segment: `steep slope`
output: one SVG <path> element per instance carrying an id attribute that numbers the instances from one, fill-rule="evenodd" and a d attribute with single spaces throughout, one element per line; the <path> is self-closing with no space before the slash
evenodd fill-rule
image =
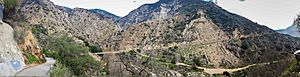
<path id="1" fill-rule="evenodd" d="M 23 56 L 19 48 L 18 47 L 17 43 L 14 39 L 14 32 L 13 28 L 9 25 L 5 23 L 1 23 L 0 26 L 0 76 L 14 76 L 15 73 L 23 69 L 25 66 L 24 58 L 21 56 Z"/>
<path id="2" fill-rule="evenodd" d="M 160 0 L 157 3 L 153 4 L 145 4 L 136 9 L 132 11 L 127 15 L 124 17 L 120 18 L 120 20 L 118 20 L 119 25 L 124 28 L 128 28 L 126 27 L 135 23 L 138 23 L 152 19 L 165 19 L 169 17 L 173 16 L 176 10 L 177 9 L 182 6 L 177 4 L 178 0 L 170 0 L 172 1 L 164 0 Z M 168 2 L 170 4 L 163 4 L 164 2 Z"/>
<path id="3" fill-rule="evenodd" d="M 102 48 L 109 48 L 114 45 L 108 45 L 112 42 L 108 42 L 113 34 L 117 31 L 117 27 L 110 17 L 108 18 L 101 14 L 92 12 L 86 9 L 79 8 L 71 9 L 66 7 L 58 6 L 54 4 L 49 0 L 22 0 L 18 15 L 24 20 L 30 24 L 33 25 L 37 26 L 39 28 L 43 28 L 48 30 L 48 34 L 52 35 L 67 34 L 71 36 L 77 37 L 74 39 L 79 39 L 83 41 L 88 43 L 89 45 L 93 45 L 97 46 L 101 45 Z"/>
<path id="4" fill-rule="evenodd" d="M 286 29 L 277 30 L 277 32 L 284 34 L 286 34 L 290 35 L 294 37 L 300 37 L 300 32 L 299 28 L 300 24 L 300 15 L 297 16 L 299 17 L 297 17 L 292 25 L 293 26 L 291 26 Z"/>
<path id="5" fill-rule="evenodd" d="M 118 16 L 103 10 L 99 9 L 89 9 L 90 11 L 101 14 L 102 15 L 104 15 L 104 17 L 110 18 L 114 21 L 116 21 L 121 17 Z"/>
<path id="6" fill-rule="evenodd" d="M 265 26 L 260 25 L 243 17 L 229 12 L 211 2 L 207 2 L 200 0 L 161 0 L 153 4 L 146 4 L 133 11 L 126 16 L 120 19 L 119 23 L 125 30 L 122 34 L 123 38 L 120 43 L 120 50 L 133 50 L 137 49 L 136 53 L 156 59 L 160 62 L 174 63 L 177 62 L 206 67 L 219 68 L 238 67 L 257 63 L 275 61 L 287 58 L 291 55 L 291 51 L 299 49 L 300 43 L 291 37 L 280 34 Z M 163 71 L 173 70 L 179 71 L 179 73 L 183 73 L 178 66 L 172 69 L 167 66 L 159 66 L 157 64 L 153 64 L 151 60 L 142 58 L 135 56 L 131 53 L 121 58 L 123 61 L 134 62 L 132 64 L 141 68 L 145 68 L 144 70 L 149 72 L 158 72 L 160 68 L 160 73 L 155 73 L 159 76 Z M 130 68 L 133 70 L 136 68 Z"/>
<path id="7" fill-rule="evenodd" d="M 299 49 L 300 43 L 291 37 L 280 34 L 267 27 L 258 24 L 238 15 L 230 13 L 211 2 L 207 2 L 200 0 L 161 0 L 153 4 L 146 4 L 133 11 L 128 15 L 117 20 L 97 12 L 85 9 L 78 8 L 72 9 L 55 5 L 50 0 L 22 0 L 20 9 L 17 15 L 27 22 L 36 27 L 48 30 L 47 33 L 43 33 L 42 35 L 58 35 L 66 33 L 77 41 L 99 46 L 106 52 L 117 50 L 121 53 L 115 53 L 99 54 L 103 60 L 107 62 L 107 66 L 110 76 L 177 76 L 209 76 L 208 74 L 197 68 L 198 67 L 215 68 L 236 68 L 249 65 L 277 61 L 283 59 L 289 58 L 290 52 Z M 119 32 L 116 23 L 123 28 L 124 32 Z M 122 52 L 122 50 L 127 51 L 129 52 Z"/>

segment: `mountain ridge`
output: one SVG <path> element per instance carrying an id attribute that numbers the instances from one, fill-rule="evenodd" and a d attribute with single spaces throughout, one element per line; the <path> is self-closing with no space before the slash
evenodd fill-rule
<path id="1" fill-rule="evenodd" d="M 90 11 L 101 14 L 102 15 L 104 15 L 104 17 L 111 18 L 115 23 L 120 17 L 121 19 L 121 17 L 111 13 L 104 10 L 98 9 L 89 9 Z"/>
<path id="2" fill-rule="evenodd" d="M 49 35 L 58 36 L 62 34 L 66 34 L 74 40 L 85 45 L 95 46 L 101 48 L 102 52 L 127 50 L 131 52 L 127 52 L 112 54 L 101 54 L 99 60 L 105 61 L 108 73 L 112 76 L 175 76 L 179 75 L 200 76 L 214 76 L 192 67 L 223 68 L 232 68 L 267 62 L 277 61 L 283 59 L 289 58 L 293 50 L 299 49 L 300 42 L 292 37 L 280 34 L 267 27 L 254 22 L 246 18 L 236 14 L 228 12 L 212 2 L 207 2 L 200 0 L 161 0 L 152 4 L 145 4 L 129 13 L 127 16 L 123 17 L 116 21 L 113 19 L 91 11 L 87 9 L 79 8 L 70 9 L 62 6 L 58 6 L 54 4 L 49 0 L 23 0 L 20 8 L 17 14 L 32 26 L 40 27 L 49 30 Z M 190 67 L 177 66 L 176 63 L 183 63 L 192 66 Z M 37 35 L 48 36 L 45 34 L 41 33 Z M 120 30 L 119 26 L 123 27 Z"/>

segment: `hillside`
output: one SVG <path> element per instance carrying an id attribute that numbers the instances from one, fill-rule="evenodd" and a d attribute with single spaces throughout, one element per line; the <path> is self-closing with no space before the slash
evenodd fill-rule
<path id="1" fill-rule="evenodd" d="M 32 25 L 34 25 L 39 28 L 45 29 L 47 30 L 47 34 L 52 35 L 67 34 L 76 38 L 73 39 L 81 40 L 93 46 L 101 47 L 99 46 L 100 44 L 102 48 L 108 48 L 112 46 L 108 43 L 112 43 L 109 41 L 112 35 L 117 31 L 117 27 L 113 21 L 112 22 L 113 18 L 109 18 L 99 13 L 95 13 L 90 11 L 86 9 L 78 8 L 72 9 L 65 7 L 56 5 L 51 2 L 52 1 L 46 0 L 22 0 L 18 15 L 21 19 L 21 20 L 25 20 L 27 22 Z"/>
<path id="2" fill-rule="evenodd" d="M 280 34 L 265 26 L 261 25 L 241 16 L 229 12 L 225 10 L 213 3 L 200 0 L 161 0 L 152 4 L 145 4 L 134 10 L 124 17 L 119 17 L 105 11 L 95 9 L 91 10 L 80 8 L 73 9 L 56 5 L 49 0 L 21 0 L 20 7 L 15 15 L 5 18 L 7 22 L 11 23 L 24 24 L 31 29 L 32 33 L 38 38 L 38 42 L 42 47 L 44 54 L 58 60 L 55 68 L 59 69 L 59 73 L 63 72 L 62 76 L 111 76 L 115 77 L 124 76 L 128 77 L 133 76 L 151 76 L 155 77 L 168 76 L 178 77 L 189 76 L 201 77 L 221 75 L 222 72 L 232 74 L 236 72 L 250 72 L 245 76 L 279 76 L 283 71 L 276 71 L 281 70 L 287 67 L 282 60 L 288 63 L 293 51 L 300 49 L 300 44 L 299 40 L 287 35 Z M 265 74 L 256 71 L 265 71 L 269 70 L 268 68 L 276 70 L 269 73 Z M 280 68 L 274 68 L 280 64 L 285 65 Z M 217 73 L 212 72 L 209 70 L 217 70 Z M 266 69 L 257 69 L 262 66 Z M 274 64 L 271 68 L 266 66 Z"/>
<path id="3" fill-rule="evenodd" d="M 172 63 L 179 62 L 192 65 L 195 64 L 199 66 L 215 68 L 227 68 L 238 67 L 257 63 L 275 61 L 288 58 L 291 52 L 299 48 L 299 42 L 292 37 L 280 34 L 265 26 L 260 25 L 241 16 L 231 13 L 212 3 L 199 0 L 174 0 L 170 1 L 166 0 L 161 0 L 153 4 L 146 4 L 131 12 L 126 16 L 120 19 L 119 23 L 124 29 L 122 36 L 123 38 L 119 46 L 121 50 L 135 49 L 137 48 L 138 53 L 159 59 L 162 59 L 163 61 Z M 172 69 L 168 65 L 163 68 L 165 66 L 151 67 L 147 66 L 156 66 L 156 64 L 148 63 L 150 64 L 145 66 L 144 61 L 147 65 L 147 59 L 139 59 L 139 57 L 132 57 L 124 60 L 129 60 L 130 63 L 133 58 L 133 64 L 140 67 L 146 67 L 147 71 L 153 70 L 161 68 L 166 71 Z M 180 67 L 176 67 L 171 70 L 179 70 Z M 159 49 L 163 47 L 169 47 L 169 49 Z M 150 71 L 154 73 L 158 71 Z M 183 73 L 183 71 L 179 71 L 179 73 Z"/>

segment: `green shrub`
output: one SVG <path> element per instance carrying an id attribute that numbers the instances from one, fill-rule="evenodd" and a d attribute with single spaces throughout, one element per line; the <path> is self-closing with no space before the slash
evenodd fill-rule
<path id="1" fill-rule="evenodd" d="M 40 35 L 40 33 L 47 35 L 48 35 L 48 30 L 42 27 L 44 26 L 41 25 L 32 25 L 30 26 L 31 28 L 32 33 L 36 35 Z"/>
<path id="2" fill-rule="evenodd" d="M 50 71 L 50 76 L 53 77 L 75 77 L 73 76 L 74 74 L 70 71 L 71 70 L 67 68 L 60 63 L 56 63 L 54 68 L 51 68 L 54 70 Z"/>
<path id="3" fill-rule="evenodd" d="M 282 73 L 280 77 L 287 77 L 293 74 L 294 73 L 300 72 L 300 68 L 298 64 L 298 61 L 295 59 L 293 59 L 291 63 L 290 63 L 288 68 Z"/>
<path id="4" fill-rule="evenodd" d="M 4 6 L 4 18 L 10 18 L 17 19 L 13 17 L 15 16 L 19 15 L 14 13 L 16 13 L 18 9 L 20 4 L 19 5 L 20 0 L 3 0 Z"/>
<path id="5" fill-rule="evenodd" d="M 52 37 L 49 38 L 46 46 L 45 49 L 47 49 L 47 56 L 50 56 L 54 58 L 63 65 L 67 67 L 69 69 L 77 76 L 91 76 L 89 75 L 97 76 L 102 75 L 107 73 L 107 71 L 105 67 L 103 62 L 96 61 L 93 57 L 89 56 L 88 53 L 89 49 L 88 48 L 76 43 L 70 38 L 66 36 L 63 36 L 58 38 Z"/>
<path id="6" fill-rule="evenodd" d="M 5 8 L 12 9 L 17 8 L 19 6 L 19 2 L 21 1 L 17 0 L 1 0 L 1 3 L 4 3 Z"/>
<path id="7" fill-rule="evenodd" d="M 194 64 L 197 66 L 201 66 L 202 64 L 201 60 L 200 62 L 201 58 L 197 57 L 196 56 L 193 60 Z"/>
<path id="8" fill-rule="evenodd" d="M 26 56 L 28 60 L 28 63 L 31 64 L 38 61 L 38 59 L 33 55 L 29 53 L 27 53 Z"/>
<path id="9" fill-rule="evenodd" d="M 96 46 L 89 46 L 89 49 L 92 53 L 103 52 L 102 49 Z"/>

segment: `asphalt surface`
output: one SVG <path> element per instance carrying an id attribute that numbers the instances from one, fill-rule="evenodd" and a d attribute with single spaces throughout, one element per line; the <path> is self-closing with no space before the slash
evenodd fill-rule
<path id="1" fill-rule="evenodd" d="M 16 74 L 15 76 L 41 76 L 46 77 L 44 76 L 49 77 L 50 75 L 50 73 L 49 72 L 51 68 L 52 68 L 55 63 L 55 60 L 52 58 L 46 58 L 47 62 L 46 60 L 46 63 L 45 63 L 38 65 L 26 68 Z"/>

